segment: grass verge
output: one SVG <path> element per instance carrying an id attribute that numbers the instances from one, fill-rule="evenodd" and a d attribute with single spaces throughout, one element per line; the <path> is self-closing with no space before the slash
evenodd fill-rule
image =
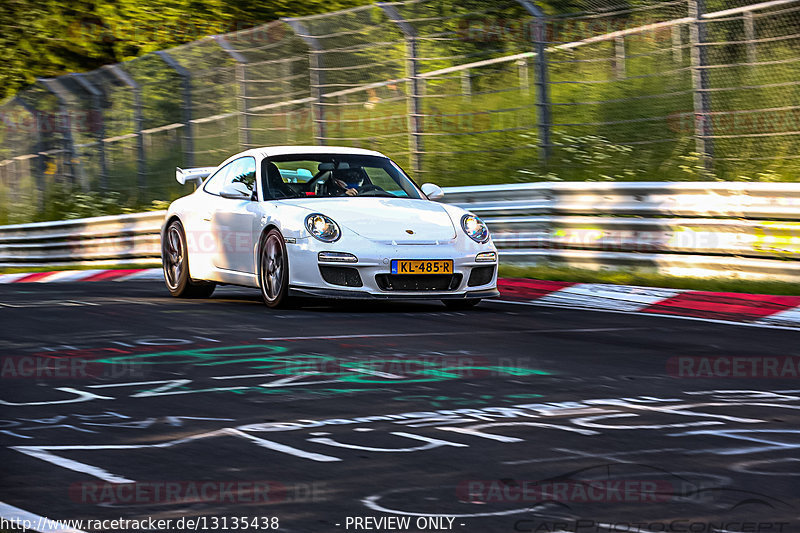
<path id="1" fill-rule="evenodd" d="M 725 278 L 700 278 L 672 276 L 643 270 L 594 270 L 552 266 L 531 266 L 527 267 L 500 265 L 499 272 L 501 277 L 525 278 L 586 283 L 596 283 L 684 289 L 718 292 L 730 292 L 779 295 L 800 295 L 800 284 L 777 281 L 760 281 Z"/>

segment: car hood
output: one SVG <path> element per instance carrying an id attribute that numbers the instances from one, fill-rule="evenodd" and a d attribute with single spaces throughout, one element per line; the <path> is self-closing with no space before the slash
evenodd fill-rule
<path id="1" fill-rule="evenodd" d="M 432 244 L 449 241 L 456 237 L 455 227 L 447 211 L 438 203 L 426 200 L 381 198 L 362 198 L 313 198 L 281 201 L 286 203 L 307 209 L 312 212 L 318 212 L 330 217 L 339 224 L 368 239 L 381 242 L 401 244 Z"/>

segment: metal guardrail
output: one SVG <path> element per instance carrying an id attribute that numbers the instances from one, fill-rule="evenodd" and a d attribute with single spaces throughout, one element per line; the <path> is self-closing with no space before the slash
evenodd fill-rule
<path id="1" fill-rule="evenodd" d="M 445 201 L 465 208 L 483 217 L 493 232 L 493 238 L 501 252 L 501 262 L 509 264 L 555 263 L 582 268 L 647 268 L 675 275 L 704 276 L 738 276 L 743 278 L 800 281 L 800 183 L 692 182 L 548 182 L 445 188 Z M 158 211 L 146 213 L 0 227 L 0 267 L 126 264 L 160 264 L 159 230 L 166 212 Z"/>
<path id="2" fill-rule="evenodd" d="M 453 187 L 446 189 L 446 202 L 463 206 L 484 217 L 510 215 L 558 215 L 651 216 L 655 217 L 674 216 L 793 220 L 800 221 L 800 183 L 732 182 L 541 182 L 484 186 Z"/>
<path id="3" fill-rule="evenodd" d="M 125 264 L 160 265 L 160 229 L 167 211 L 155 211 L 126 215 L 96 217 L 62 221 L 0 226 L 0 268 L 90 265 L 95 266 L 118 265 Z"/>
<path id="4" fill-rule="evenodd" d="M 501 262 L 508 264 L 532 264 L 551 263 L 589 269 L 612 268 L 643 268 L 673 275 L 705 277 L 717 276 L 800 281 L 800 183 L 694 182 L 550 182 L 446 188 L 445 201 L 458 205 L 481 216 L 492 230 L 493 240 L 500 250 Z"/>

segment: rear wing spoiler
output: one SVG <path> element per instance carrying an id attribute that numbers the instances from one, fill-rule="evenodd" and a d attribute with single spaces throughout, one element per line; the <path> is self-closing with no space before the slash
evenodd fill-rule
<path id="1" fill-rule="evenodd" d="M 215 171 L 217 167 L 203 167 L 184 169 L 176 166 L 176 180 L 182 185 L 189 183 L 194 183 L 197 188 L 202 184 L 203 180 Z"/>

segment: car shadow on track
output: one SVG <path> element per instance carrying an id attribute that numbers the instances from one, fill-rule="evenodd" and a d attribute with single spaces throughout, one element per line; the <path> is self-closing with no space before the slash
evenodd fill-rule
<path id="1" fill-rule="evenodd" d="M 408 313 L 412 312 L 473 313 L 490 312 L 493 310 L 486 306 L 486 301 L 473 308 L 465 310 L 458 310 L 448 309 L 440 300 L 412 301 L 353 300 L 343 299 L 296 298 L 287 309 L 296 310 L 305 310 L 318 312 L 339 313 Z M 210 299 L 196 301 L 209 301 L 217 303 L 246 304 L 259 304 L 263 306 L 265 312 L 280 312 L 282 309 L 274 310 L 270 309 L 264 305 L 259 292 L 235 287 L 220 287 Z"/>

